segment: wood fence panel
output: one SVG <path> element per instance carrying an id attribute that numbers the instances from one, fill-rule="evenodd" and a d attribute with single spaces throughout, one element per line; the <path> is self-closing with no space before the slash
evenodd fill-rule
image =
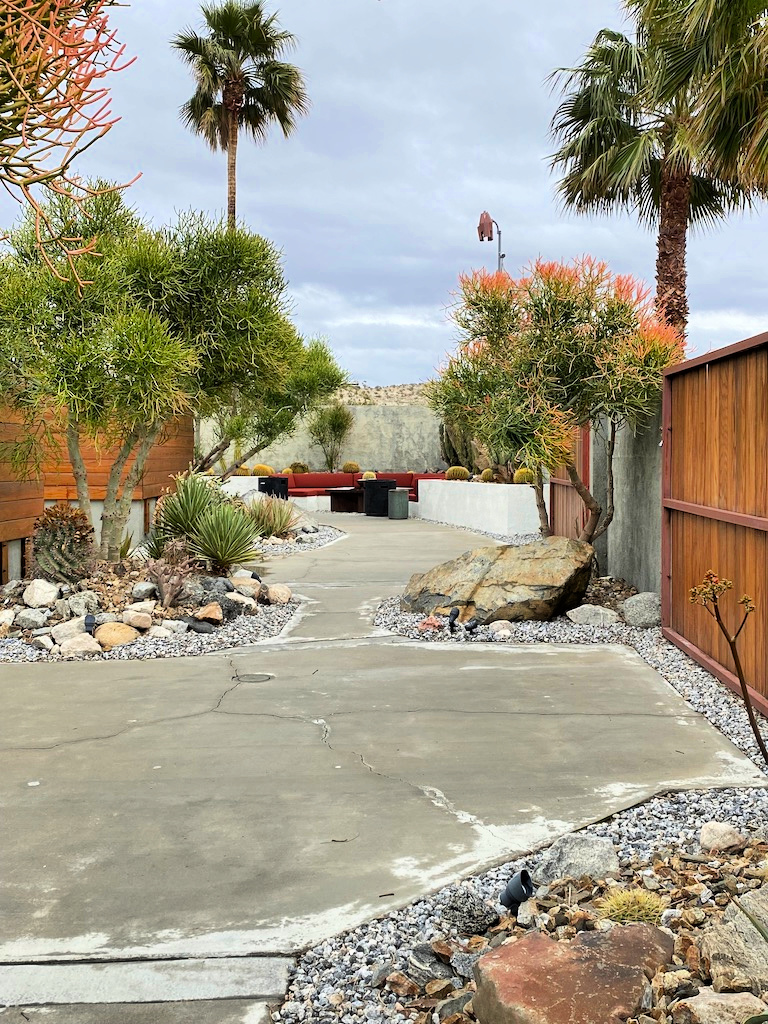
<path id="1" fill-rule="evenodd" d="M 560 467 L 550 475 L 550 525 L 552 534 L 577 539 L 587 520 L 583 502 L 573 487 L 565 467 Z M 579 470 L 581 478 L 588 488 L 590 480 L 589 463 L 589 447 L 590 443 L 589 426 L 578 431 L 574 439 L 574 461 Z"/>
<path id="2" fill-rule="evenodd" d="M 0 543 L 23 539 L 32 535 L 35 520 L 43 511 L 44 504 L 42 480 L 18 480 L 7 463 L 0 462 Z M 20 428 L 19 421 L 5 409 L 0 416 L 0 440 L 5 441 L 13 440 L 18 434 Z"/>
<path id="3" fill-rule="evenodd" d="M 662 563 L 662 628 L 665 635 L 734 689 L 739 689 L 728 649 L 712 617 L 700 606 L 690 604 L 689 593 L 709 569 L 734 582 L 734 589 L 722 599 L 722 607 L 729 625 L 740 622 L 738 599 L 747 592 L 757 605 L 741 637 L 740 648 L 745 672 L 758 706 L 768 714 L 768 467 L 768 333 L 675 366 L 665 373 Z"/>

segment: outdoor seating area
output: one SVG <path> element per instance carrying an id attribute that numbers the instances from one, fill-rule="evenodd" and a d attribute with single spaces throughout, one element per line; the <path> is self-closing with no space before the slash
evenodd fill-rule
<path id="1" fill-rule="evenodd" d="M 287 495 L 290 499 L 307 497 L 330 496 L 333 501 L 334 494 L 349 487 L 362 496 L 365 482 L 363 473 L 325 472 L 310 472 L 299 474 L 276 474 L 268 479 L 287 479 Z M 408 488 L 410 502 L 419 501 L 419 484 L 420 480 L 444 479 L 445 473 L 420 473 L 380 471 L 376 473 L 376 480 L 380 482 L 385 480 L 394 481 L 397 488 Z M 330 506 L 332 511 L 360 511 L 360 509 L 348 507 L 341 507 L 342 502 L 338 502 L 339 507 Z"/>

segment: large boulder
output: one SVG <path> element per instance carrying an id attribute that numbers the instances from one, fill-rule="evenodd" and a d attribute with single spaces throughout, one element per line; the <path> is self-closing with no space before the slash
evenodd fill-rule
<path id="1" fill-rule="evenodd" d="M 738 899 L 747 915 L 732 902 L 727 908 L 724 921 L 706 930 L 701 941 L 701 954 L 709 966 L 714 992 L 750 991 L 757 996 L 768 994 L 768 959 L 765 941 L 747 914 L 760 923 L 763 928 L 768 928 L 768 884 L 742 895 Z"/>
<path id="2" fill-rule="evenodd" d="M 661 600 L 659 595 L 653 592 L 641 592 L 626 599 L 621 608 L 626 624 L 640 628 L 651 628 L 659 626 L 661 622 Z"/>
<path id="3" fill-rule="evenodd" d="M 477 991 L 473 1000 L 474 1013 L 483 1024 L 618 1024 L 633 1016 L 639 1007 L 646 982 L 645 969 L 653 974 L 656 968 L 672 960 L 674 937 L 650 925 L 633 924 L 615 927 L 607 932 L 581 932 L 572 942 L 556 941 L 541 932 L 530 933 L 515 943 L 504 945 L 481 957 L 475 968 Z"/>
<path id="4" fill-rule="evenodd" d="M 589 582 L 594 552 L 592 545 L 562 537 L 551 537 L 527 545 L 483 547 L 469 551 L 422 574 L 412 575 L 401 601 L 401 610 L 408 612 L 447 614 L 451 608 L 459 607 L 461 621 L 476 617 L 482 624 L 497 621 L 548 620 L 580 604 Z"/>
<path id="5" fill-rule="evenodd" d="M 580 878 L 585 875 L 598 880 L 619 873 L 620 865 L 613 843 L 607 838 L 580 833 L 572 833 L 564 836 L 554 842 L 543 854 L 536 871 L 537 877 L 546 882 L 565 877 Z"/>
<path id="6" fill-rule="evenodd" d="M 95 631 L 95 637 L 104 650 L 108 651 L 115 647 L 131 643 L 138 639 L 140 635 L 139 631 L 131 625 L 121 622 L 110 622 L 100 625 Z"/>

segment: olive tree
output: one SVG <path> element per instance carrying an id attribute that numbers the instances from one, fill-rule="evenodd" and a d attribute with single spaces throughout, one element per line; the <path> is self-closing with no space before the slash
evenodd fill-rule
<path id="1" fill-rule="evenodd" d="M 453 316 L 462 336 L 458 350 L 429 389 L 430 405 L 447 420 L 458 424 L 482 444 L 533 471 L 542 532 L 546 536 L 550 531 L 543 493 L 543 471 L 564 466 L 588 513 L 580 539 L 591 542 L 608 528 L 613 517 L 613 457 L 617 432 L 625 427 L 634 431 L 647 422 L 659 402 L 664 368 L 683 358 L 684 346 L 679 334 L 659 317 L 647 290 L 631 277 L 613 275 L 604 264 L 586 257 L 568 264 L 537 262 L 518 280 L 503 272 L 463 275 Z M 573 455 L 576 430 L 589 424 L 602 432 L 606 458 L 607 508 L 602 509 L 581 478 Z"/>

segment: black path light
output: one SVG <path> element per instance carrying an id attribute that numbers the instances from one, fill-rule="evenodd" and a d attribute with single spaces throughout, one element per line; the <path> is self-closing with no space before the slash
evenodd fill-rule
<path id="1" fill-rule="evenodd" d="M 87 613 L 84 618 L 84 626 L 85 632 L 93 636 L 95 631 L 96 625 L 96 617 L 91 613 Z"/>
<path id="2" fill-rule="evenodd" d="M 533 896 L 535 889 L 531 876 L 527 870 L 522 869 L 511 878 L 499 899 L 503 906 L 515 914 L 520 904 L 525 902 Z"/>
<path id="3" fill-rule="evenodd" d="M 456 624 L 460 611 L 459 607 L 455 607 L 450 610 L 448 617 L 449 630 L 452 634 L 455 630 Z"/>
<path id="4" fill-rule="evenodd" d="M 493 229 L 495 225 L 497 231 L 498 241 L 498 249 L 497 272 L 503 270 L 503 262 L 505 255 L 501 250 L 501 230 L 498 224 L 490 215 L 487 211 L 483 211 L 480 217 L 478 228 L 478 234 L 480 241 L 493 241 Z"/>

